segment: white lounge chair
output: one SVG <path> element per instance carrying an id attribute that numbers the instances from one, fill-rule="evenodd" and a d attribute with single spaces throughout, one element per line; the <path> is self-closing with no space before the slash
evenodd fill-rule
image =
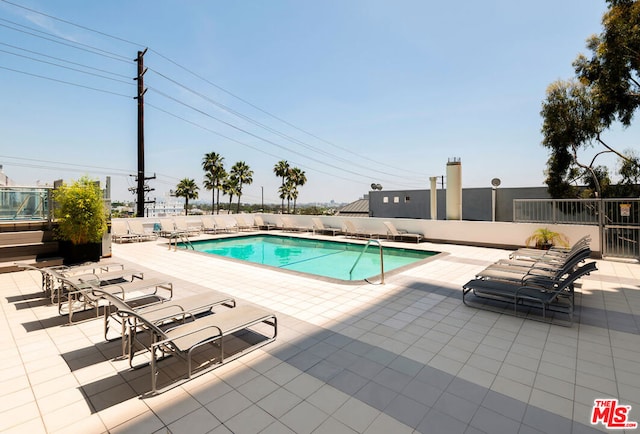
<path id="1" fill-rule="evenodd" d="M 146 231 L 141 221 L 136 219 L 131 219 L 127 221 L 129 228 L 129 233 L 139 236 L 139 241 L 151 240 L 155 240 L 159 237 L 155 233 Z"/>
<path id="2" fill-rule="evenodd" d="M 393 223 L 389 221 L 382 222 L 387 228 L 388 233 L 386 234 L 394 240 L 411 240 L 419 243 L 423 238 L 422 234 L 414 233 L 410 233 L 405 230 L 397 229 Z"/>
<path id="3" fill-rule="evenodd" d="M 330 234 L 334 236 L 342 232 L 340 228 L 331 227 L 329 226 L 325 226 L 320 218 L 315 217 L 312 218 L 313 226 L 313 235 L 317 232 L 321 234 Z"/>
<path id="4" fill-rule="evenodd" d="M 131 242 L 135 242 L 140 241 L 140 237 L 136 234 L 130 233 L 129 228 L 126 221 L 122 220 L 113 220 L 111 223 L 111 238 L 113 242 L 118 243 Z"/>
<path id="5" fill-rule="evenodd" d="M 137 368 L 143 365 L 134 366 L 134 357 L 144 354 L 150 354 L 151 382 L 151 394 L 156 394 L 203 374 L 241 356 L 274 341 L 277 335 L 277 319 L 275 314 L 260 308 L 251 306 L 240 306 L 207 316 L 197 317 L 192 321 L 165 330 L 152 322 L 147 317 L 132 310 L 120 309 L 118 313 L 129 318 L 137 324 L 142 325 L 146 333 L 131 334 L 131 344 L 128 351 L 130 366 Z M 171 355 L 177 355 L 186 362 L 187 368 L 185 376 L 161 389 L 156 386 L 159 374 L 158 363 L 160 359 Z M 199 363 L 198 368 L 193 369 L 192 356 L 196 352 L 204 359 L 206 348 L 219 347 L 218 351 Z M 267 335 L 259 328 L 261 324 L 265 324 L 273 329 L 272 336 Z M 242 339 L 235 334 L 242 331 L 251 332 L 250 339 Z M 225 350 L 228 340 L 234 340 L 233 353 Z"/>
<path id="6" fill-rule="evenodd" d="M 277 225 L 269 223 L 265 223 L 262 217 L 258 215 L 254 216 L 254 221 L 259 230 L 266 230 L 268 231 L 277 227 L 275 226 Z"/>

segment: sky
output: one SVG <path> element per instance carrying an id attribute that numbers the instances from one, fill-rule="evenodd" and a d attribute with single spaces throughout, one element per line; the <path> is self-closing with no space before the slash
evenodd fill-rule
<path id="1" fill-rule="evenodd" d="M 199 200 L 210 202 L 212 193 L 204 189 L 201 163 L 205 152 L 220 153 L 227 169 L 242 160 L 253 170 L 253 183 L 243 188 L 242 203 L 281 203 L 277 191 L 281 181 L 272 171 L 280 159 L 304 171 L 308 182 L 299 189 L 298 203 L 352 202 L 367 193 L 374 182 L 385 190 L 430 188 L 429 177 L 446 175 L 447 160 L 457 157 L 462 161 L 462 188 L 489 187 L 493 178 L 500 178 L 502 187 L 542 187 L 548 152 L 542 145 L 540 109 L 549 83 L 575 76 L 571 63 L 579 53 L 587 54 L 585 39 L 602 31 L 601 18 L 606 9 L 605 1 L 541 0 L 530 2 L 503 0 L 445 2 L 428 0 L 346 0 L 301 1 L 117 0 L 88 2 L 84 0 L 0 0 L 0 160 L 5 174 L 21 186 L 52 184 L 55 179 L 71 181 L 85 175 L 104 181 L 110 176 L 112 200 L 133 200 L 137 165 L 136 53 L 145 49 L 145 172 L 152 190 L 148 199 L 161 200 L 182 178 L 192 178 L 200 185 Z M 639 148 L 640 126 L 623 129 L 616 126 L 601 137 L 618 150 Z M 580 154 L 587 163 L 601 148 L 595 147 Z M 596 160 L 615 169 L 616 161 L 609 156 Z"/>

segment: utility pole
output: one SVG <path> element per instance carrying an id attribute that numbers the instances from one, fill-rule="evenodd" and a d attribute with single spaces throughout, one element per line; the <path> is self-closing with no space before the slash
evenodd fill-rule
<path id="1" fill-rule="evenodd" d="M 146 47 L 144 51 L 138 51 L 136 60 L 137 64 L 137 76 L 134 80 L 138 80 L 137 87 L 137 94 L 136 98 L 138 103 L 138 113 L 137 120 L 138 124 L 137 145 L 138 160 L 137 183 L 137 208 L 136 217 L 144 217 L 145 199 L 145 179 L 144 144 L 144 94 L 146 90 L 144 87 L 144 82 L 143 77 L 146 71 L 143 62 L 143 56 L 147 51 Z"/>

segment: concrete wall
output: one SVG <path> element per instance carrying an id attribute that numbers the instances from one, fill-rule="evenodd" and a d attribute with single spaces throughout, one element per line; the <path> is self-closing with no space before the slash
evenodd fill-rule
<path id="1" fill-rule="evenodd" d="M 406 218 L 431 219 L 430 204 L 431 206 L 430 190 L 401 190 L 373 191 L 369 192 L 369 208 L 371 217 L 390 218 Z M 470 221 L 492 221 L 492 188 L 468 188 L 462 190 L 462 219 Z M 497 188 L 496 193 L 496 221 L 513 221 L 513 199 L 549 199 L 546 187 L 536 187 L 534 188 Z M 445 190 L 439 189 L 437 193 L 437 220 L 446 220 L 446 197 Z"/>

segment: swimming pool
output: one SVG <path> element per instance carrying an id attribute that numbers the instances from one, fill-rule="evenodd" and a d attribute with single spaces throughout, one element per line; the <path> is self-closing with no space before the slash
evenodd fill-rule
<path id="1" fill-rule="evenodd" d="M 366 279 L 380 275 L 380 253 L 377 245 L 370 245 L 353 269 L 354 264 L 364 249 L 364 245 L 360 244 L 272 235 L 249 235 L 222 239 L 194 241 L 190 242 L 195 250 L 201 252 L 304 273 L 341 280 L 353 281 Z M 431 258 L 440 252 L 385 247 L 383 259 L 385 273 Z"/>

